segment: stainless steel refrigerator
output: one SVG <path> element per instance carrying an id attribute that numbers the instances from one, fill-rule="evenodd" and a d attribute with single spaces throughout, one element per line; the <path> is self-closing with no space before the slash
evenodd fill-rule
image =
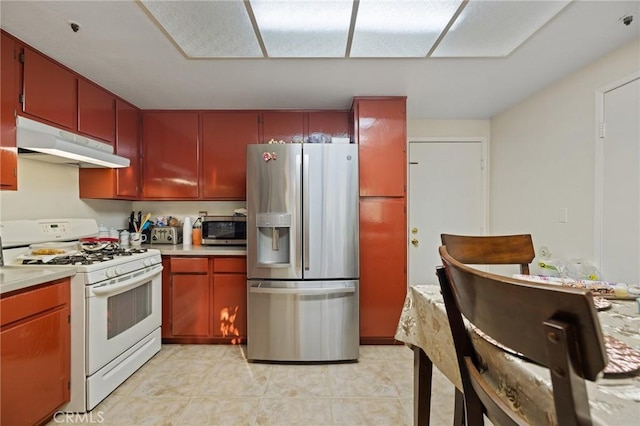
<path id="1" fill-rule="evenodd" d="M 261 144 L 247 146 L 247 313 L 247 356 L 249 360 L 280 361 L 338 361 L 356 360 L 359 355 L 359 265 L 358 152 L 356 144 Z"/>

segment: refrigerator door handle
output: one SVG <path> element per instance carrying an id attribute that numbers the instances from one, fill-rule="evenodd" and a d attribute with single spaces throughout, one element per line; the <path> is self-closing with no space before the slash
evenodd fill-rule
<path id="1" fill-rule="evenodd" d="M 311 288 L 307 289 L 295 288 L 276 288 L 250 287 L 249 292 L 251 293 L 274 294 L 299 295 L 301 296 L 310 295 L 325 295 L 334 294 L 355 293 L 355 287 L 333 288 Z"/>
<path id="2" fill-rule="evenodd" d="M 303 228 L 304 250 L 304 270 L 310 270 L 310 255 L 309 251 L 310 247 L 309 226 L 309 202 L 310 198 L 309 191 L 309 155 L 304 153 L 303 160 Z"/>

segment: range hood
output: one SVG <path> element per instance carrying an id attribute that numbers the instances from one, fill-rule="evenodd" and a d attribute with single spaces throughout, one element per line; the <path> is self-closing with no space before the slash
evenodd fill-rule
<path id="1" fill-rule="evenodd" d="M 50 162 L 89 168 L 121 168 L 130 166 L 130 159 L 113 154 L 113 147 L 108 144 L 47 125 L 18 115 L 17 120 L 17 140 L 18 154 L 27 158 Z"/>

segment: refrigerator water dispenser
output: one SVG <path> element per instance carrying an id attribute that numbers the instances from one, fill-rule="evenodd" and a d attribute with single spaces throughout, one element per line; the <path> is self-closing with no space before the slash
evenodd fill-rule
<path id="1" fill-rule="evenodd" d="M 290 232 L 291 224 L 291 213 L 260 213 L 256 215 L 256 223 L 258 240 L 257 243 L 257 262 L 264 265 L 279 266 L 277 265 L 287 266 L 291 263 L 290 242 L 292 233 Z"/>

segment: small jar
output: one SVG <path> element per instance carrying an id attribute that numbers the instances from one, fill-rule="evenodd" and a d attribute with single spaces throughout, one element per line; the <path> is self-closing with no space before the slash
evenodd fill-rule
<path id="1" fill-rule="evenodd" d="M 202 242 L 202 229 L 199 227 L 192 229 L 192 245 L 196 246 L 200 246 Z"/>
<path id="2" fill-rule="evenodd" d="M 120 245 L 124 247 L 128 247 L 129 246 L 130 238 L 130 233 L 126 230 L 122 230 L 119 236 L 120 240 Z"/>
<path id="3" fill-rule="evenodd" d="M 196 246 L 200 246 L 202 242 L 202 234 L 201 221 L 199 217 L 195 222 L 192 229 L 192 244 Z"/>

